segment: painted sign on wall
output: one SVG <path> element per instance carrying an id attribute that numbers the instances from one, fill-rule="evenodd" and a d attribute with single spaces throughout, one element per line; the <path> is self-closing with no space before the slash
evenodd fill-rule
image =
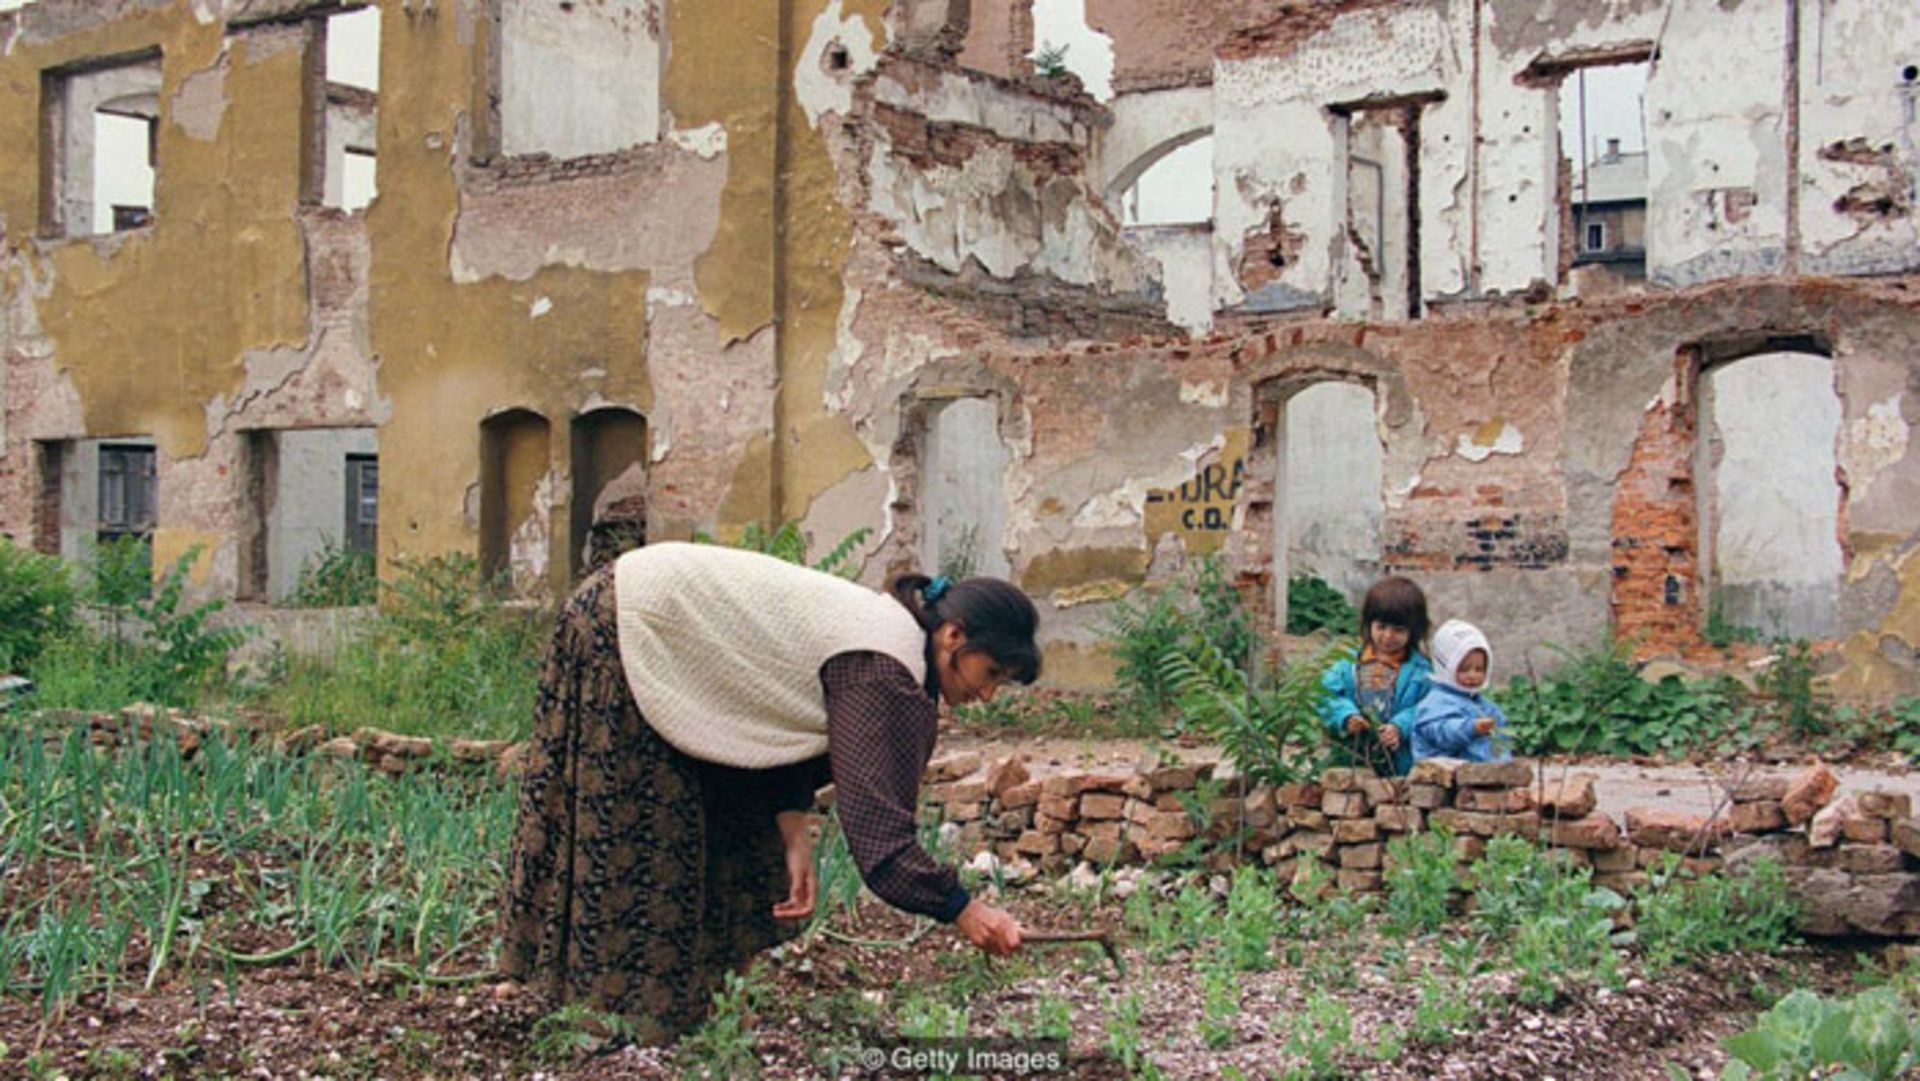
<path id="1" fill-rule="evenodd" d="M 1180 533 L 1189 552 L 1205 554 L 1219 550 L 1233 523 L 1233 510 L 1244 482 L 1249 432 L 1245 427 L 1228 429 L 1223 448 L 1204 459 L 1193 477 L 1175 488 L 1149 490 L 1144 510 L 1144 526 L 1150 546 L 1167 532 Z"/>

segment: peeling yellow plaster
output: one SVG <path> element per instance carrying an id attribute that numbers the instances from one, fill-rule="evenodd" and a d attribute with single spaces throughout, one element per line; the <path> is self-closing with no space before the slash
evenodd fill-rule
<path id="1" fill-rule="evenodd" d="M 755 434 L 750 440 L 732 479 L 725 499 L 718 512 L 718 525 L 722 530 L 741 527 L 750 522 L 764 522 L 771 499 L 772 450 L 770 441 L 765 434 Z"/>
<path id="2" fill-rule="evenodd" d="M 407 479 L 383 502 L 382 557 L 475 549 L 478 538 L 465 513 L 467 496 L 480 474 L 480 424 L 487 415 L 514 407 L 538 412 L 549 421 L 551 470 L 561 478 L 570 474 L 570 419 L 586 401 L 630 403 L 645 412 L 654 400 L 645 363 L 647 273 L 636 271 L 613 274 L 570 267 L 545 266 L 523 282 L 494 278 L 461 285 L 454 282 L 447 256 L 458 208 L 453 151 L 468 129 L 465 117 L 481 53 L 481 36 L 468 18 L 408 16 L 397 4 L 383 9 L 380 129 L 380 195 L 368 212 L 371 243 L 370 320 L 382 391 L 392 403 L 391 423 L 381 432 L 382 473 Z M 549 511 L 549 582 L 561 593 L 569 582 L 570 518 L 564 489 Z M 539 319 L 531 315 L 541 297 L 548 301 Z"/>
<path id="3" fill-rule="evenodd" d="M 1110 690 L 1118 679 L 1118 661 L 1105 647 L 1070 643 L 1050 643 L 1042 646 L 1042 672 L 1045 686 L 1066 690 Z"/>
<path id="4" fill-rule="evenodd" d="M 39 218 L 38 174 L 31 164 L 39 146 L 40 69 L 160 47 L 162 58 L 154 227 L 108 240 L 69 239 L 49 248 L 37 273 L 52 286 L 36 305 L 57 366 L 68 373 L 79 393 L 89 434 L 151 434 L 167 458 L 197 457 L 206 450 L 206 401 L 235 394 L 245 381 L 244 356 L 250 350 L 302 345 L 309 336 L 303 244 L 294 216 L 301 165 L 299 130 L 303 85 L 301 28 L 261 28 L 224 38 L 219 22 L 201 23 L 183 3 L 35 45 L 18 45 L 5 64 L 9 84 L 0 95 L 0 146 L 26 148 L 19 166 L 0 175 L 0 207 L 15 236 L 26 236 Z M 223 62 L 227 67 L 217 140 L 195 139 L 171 120 L 177 93 L 190 78 Z"/>
<path id="5" fill-rule="evenodd" d="M 1843 697 L 1884 701 L 1913 693 L 1920 685 L 1914 673 L 1891 662 L 1882 651 L 1882 641 L 1893 637 L 1909 651 L 1920 650 L 1920 547 L 1908 551 L 1896 561 L 1893 568 L 1899 584 L 1899 595 L 1878 628 L 1853 633 L 1839 647 L 1844 666 L 1832 679 L 1832 688 Z"/>
<path id="6" fill-rule="evenodd" d="M 1233 513 L 1245 472 L 1245 461 L 1251 440 L 1251 430 L 1243 425 L 1227 429 L 1221 450 L 1202 459 L 1193 479 L 1176 488 L 1150 490 L 1143 511 L 1145 535 L 1150 546 L 1166 533 L 1179 533 L 1189 553 L 1204 555 L 1219 551 L 1231 531 Z"/>
<path id="7" fill-rule="evenodd" d="M 156 581 L 174 566 L 176 562 L 197 548 L 196 556 L 188 569 L 187 582 L 190 587 L 204 587 L 213 567 L 213 554 L 228 538 L 223 534 L 179 528 L 160 527 L 155 529 L 152 538 L 152 561 Z"/>
<path id="8" fill-rule="evenodd" d="M 695 264 L 695 280 L 703 309 L 719 322 L 723 342 L 741 340 L 772 321 L 774 315 L 776 138 L 777 108 L 774 92 L 779 73 L 779 5 L 739 4 L 718 18 L 712 7 L 683 0 L 667 3 L 668 60 L 660 94 L 677 130 L 719 123 L 726 131 L 729 179 L 721 197 L 720 221 L 714 242 Z"/>
<path id="9" fill-rule="evenodd" d="M 1027 565 L 1020 577 L 1020 584 L 1028 593 L 1036 595 L 1107 580 L 1134 583 L 1144 582 L 1150 554 L 1141 548 L 1075 548 L 1038 553 Z"/>

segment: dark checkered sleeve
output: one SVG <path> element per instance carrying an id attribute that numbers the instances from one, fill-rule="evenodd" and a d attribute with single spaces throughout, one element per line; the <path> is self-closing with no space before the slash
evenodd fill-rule
<path id="1" fill-rule="evenodd" d="M 937 709 L 932 699 L 901 662 L 874 652 L 835 655 L 820 669 L 829 727 L 829 754 L 838 817 L 861 876 L 872 892 L 894 907 L 951 923 L 970 900 L 953 869 L 936 863 L 917 840 L 916 819 L 920 782 L 937 736 Z"/>

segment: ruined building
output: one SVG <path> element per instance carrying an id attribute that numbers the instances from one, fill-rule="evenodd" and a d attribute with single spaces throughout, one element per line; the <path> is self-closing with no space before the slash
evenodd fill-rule
<path id="1" fill-rule="evenodd" d="M 1920 278 L 1914 214 L 1920 10 L 1911 0 L 1325 0 L 1086 0 L 1085 23 L 1112 45 L 1111 95 L 1099 101 L 1072 74 L 1036 74 L 1033 0 L 378 0 L 376 15 L 349 0 L 39 0 L 0 18 L 0 529 L 18 543 L 73 553 L 91 536 L 142 533 L 161 562 L 197 548 L 196 589 L 245 601 L 278 599 L 323 538 L 401 555 L 467 550 L 536 595 L 563 590 L 588 562 L 591 534 L 659 539 L 795 518 L 826 544 L 864 525 L 867 579 L 908 564 L 1010 574 L 1042 602 L 1053 679 L 1096 683 L 1107 669 L 1097 645 L 1112 599 L 1214 551 L 1278 619 L 1288 574 L 1310 571 L 1350 590 L 1386 568 L 1417 575 L 1440 612 L 1477 618 L 1506 652 L 1623 633 L 1645 654 L 1693 654 L 1709 619 L 1835 642 L 1841 690 L 1879 695 L 1920 691 Z M 1163 157 L 1199 154 L 1213 191 L 1201 220 L 1135 225 L 1136 190 Z M 1626 147 L 1598 152 L 1599 79 L 1623 67 L 1642 73 Z M 349 18 L 377 19 L 378 80 L 339 79 L 328 38 Z M 108 136 L 129 141 L 151 178 L 122 193 L 100 165 Z"/>

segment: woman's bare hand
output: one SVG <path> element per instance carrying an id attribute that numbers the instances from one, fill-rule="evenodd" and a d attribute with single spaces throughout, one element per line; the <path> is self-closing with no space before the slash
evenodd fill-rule
<path id="1" fill-rule="evenodd" d="M 813 856 L 813 841 L 810 816 L 797 812 L 781 812 L 776 817 L 785 850 L 785 861 L 790 881 L 788 898 L 773 905 L 772 914 L 776 919 L 804 919 L 812 916 L 817 898 L 817 885 Z"/>
<path id="2" fill-rule="evenodd" d="M 1006 956 L 1018 949 L 1021 943 L 1022 930 L 1018 921 L 1008 913 L 977 900 L 970 900 L 954 923 L 973 945 L 993 956 Z"/>

